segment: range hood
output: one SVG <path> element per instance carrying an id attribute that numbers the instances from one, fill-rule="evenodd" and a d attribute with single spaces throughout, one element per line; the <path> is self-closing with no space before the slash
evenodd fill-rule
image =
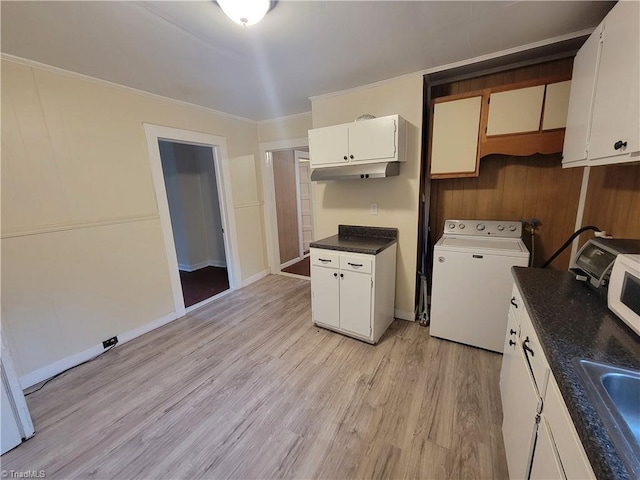
<path id="1" fill-rule="evenodd" d="M 311 172 L 311 181 L 346 180 L 381 178 L 395 176 L 399 176 L 399 170 L 400 166 L 399 162 L 390 162 L 386 163 L 379 163 L 356 165 L 341 166 L 320 168 L 316 168 Z"/>

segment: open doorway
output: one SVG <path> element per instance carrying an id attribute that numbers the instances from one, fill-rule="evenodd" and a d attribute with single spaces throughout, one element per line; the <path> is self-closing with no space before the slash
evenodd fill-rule
<path id="1" fill-rule="evenodd" d="M 229 289 L 222 221 L 213 154 L 213 150 L 208 147 L 161 140 L 159 146 L 166 191 L 185 307 L 188 308 Z"/>
<path id="2" fill-rule="evenodd" d="M 311 187 L 309 157 L 308 148 L 303 147 L 298 149 L 288 149 L 269 152 L 272 161 L 278 248 L 280 267 L 281 272 L 310 278 L 309 245 L 313 237 Z"/>
<path id="3" fill-rule="evenodd" d="M 177 317 L 206 304 L 226 293 L 239 287 L 241 275 L 231 182 L 230 168 L 225 137 L 167 127 L 144 124 L 158 208 L 158 213 L 166 250 L 168 270 Z M 200 221 L 191 240 L 185 226 L 194 224 L 194 217 Z M 183 284 L 188 288 L 187 283 L 196 284 L 195 288 L 183 292 Z M 189 190 L 199 192 L 200 196 L 191 196 Z M 200 242 L 200 247 L 194 246 L 189 242 Z M 165 168 L 168 174 L 165 179 Z"/>

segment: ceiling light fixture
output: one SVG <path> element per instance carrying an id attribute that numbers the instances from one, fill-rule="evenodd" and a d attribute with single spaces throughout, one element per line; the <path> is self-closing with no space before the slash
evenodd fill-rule
<path id="1" fill-rule="evenodd" d="M 218 4 L 226 15 L 232 20 L 240 25 L 247 26 L 254 25 L 262 19 L 270 9 L 273 2 L 269 0 L 217 0 Z"/>

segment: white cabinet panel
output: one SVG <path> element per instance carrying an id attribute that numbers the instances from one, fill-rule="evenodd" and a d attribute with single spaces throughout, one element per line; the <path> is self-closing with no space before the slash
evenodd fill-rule
<path id="1" fill-rule="evenodd" d="M 509 308 L 507 328 L 505 338 L 504 349 L 500 377 L 500 387 L 503 407 L 507 402 L 508 398 L 507 394 L 513 386 L 510 383 L 510 373 L 513 364 L 519 354 L 518 341 L 518 326 L 515 312 L 513 308 Z"/>
<path id="2" fill-rule="evenodd" d="M 5 385 L 4 379 L 2 379 L 1 410 L 1 421 L 0 444 L 1 453 L 3 454 L 20 444 L 22 441 L 20 430 L 12 407 L 9 398 Z"/>
<path id="3" fill-rule="evenodd" d="M 471 173 L 476 171 L 477 162 L 481 106 L 482 102 L 482 95 L 468 98 L 438 103 L 434 103 L 433 127 L 430 172 L 433 175 L 451 173 Z"/>
<path id="4" fill-rule="evenodd" d="M 536 431 L 536 416 L 539 410 L 539 397 L 530 375 L 522 349 L 518 348 L 509 367 L 506 383 L 508 387 L 503 394 L 503 425 L 502 429 L 509 473 L 511 479 L 526 479 L 528 473 L 533 450 Z"/>
<path id="5" fill-rule="evenodd" d="M 627 154 L 639 150 L 640 136 L 638 125 L 639 108 L 638 104 L 630 101 L 634 89 L 638 89 L 638 70 L 640 66 L 640 3 L 636 1 L 630 2 L 619 2 L 605 18 L 602 47 L 593 112 L 593 119 L 589 149 L 589 159 L 597 159 Z M 627 147 L 615 148 L 617 142 L 627 143 Z"/>
<path id="6" fill-rule="evenodd" d="M 562 82 L 558 82 L 546 85 L 546 89 L 542 125 L 542 130 L 546 130 L 562 128 L 566 127 L 568 109 L 571 85 L 571 81 L 566 81 Z"/>
<path id="7" fill-rule="evenodd" d="M 535 449 L 530 476 L 530 480 L 565 480 L 566 478 L 559 458 L 556 450 L 552 434 L 546 420 L 543 415 L 539 424 Z"/>
<path id="8" fill-rule="evenodd" d="M 338 270 L 324 267 L 319 267 L 315 265 L 311 267 L 312 285 L 312 314 L 313 322 L 322 324 L 337 328 L 339 327 L 339 303 L 340 299 L 339 292 L 339 277 Z"/>
<path id="9" fill-rule="evenodd" d="M 340 276 L 340 328 L 347 331 L 363 336 L 368 337 L 371 335 L 371 309 L 372 279 L 370 275 L 348 271 L 341 271 Z"/>
<path id="10" fill-rule="evenodd" d="M 393 159 L 396 153 L 396 119 L 393 117 L 381 117 L 383 118 L 373 119 L 355 122 L 348 127 L 349 143 L 349 158 L 351 162 L 356 162 L 376 160 L 384 161 L 389 159 Z"/>
<path id="11" fill-rule="evenodd" d="M 533 87 L 517 89 L 503 92 L 491 93 L 490 98 L 486 136 L 539 131 L 545 86 L 543 85 Z"/>
<path id="12" fill-rule="evenodd" d="M 309 130 L 309 143 L 310 159 L 312 167 L 338 165 L 348 162 L 348 130 L 340 125 Z"/>

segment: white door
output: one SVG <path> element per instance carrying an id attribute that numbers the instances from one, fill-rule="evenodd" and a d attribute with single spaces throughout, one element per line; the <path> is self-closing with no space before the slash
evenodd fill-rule
<path id="1" fill-rule="evenodd" d="M 368 274 L 359 273 L 350 271 L 340 271 L 340 328 L 347 331 L 366 337 L 371 336 L 371 307 L 372 285 L 372 277 Z"/>
<path id="2" fill-rule="evenodd" d="M 527 365 L 522 349 L 518 347 L 513 359 L 509 364 L 505 379 L 501 385 L 501 389 L 503 397 L 503 423 L 502 430 L 510 479 L 527 479 L 536 433 L 536 415 L 540 408 L 540 403 L 537 391 Z M 503 384 L 509 387 L 503 389 Z"/>
<path id="3" fill-rule="evenodd" d="M 502 396 L 502 403 L 505 404 L 505 393 L 510 389 L 509 380 L 509 373 L 512 367 L 513 362 L 517 359 L 518 351 L 518 327 L 515 313 L 511 307 L 508 313 L 508 319 L 504 345 L 501 371 L 500 376 L 500 388 Z"/>
<path id="4" fill-rule="evenodd" d="M 538 431 L 531 471 L 530 480 L 565 480 L 566 478 L 562 465 L 558 456 L 557 452 L 550 428 L 546 420 L 543 415 L 539 424 Z"/>
<path id="5" fill-rule="evenodd" d="M 381 159 L 393 159 L 396 153 L 397 146 L 395 141 L 397 125 L 394 117 L 386 117 L 382 118 L 366 120 L 355 122 L 349 126 L 349 158 L 351 162 L 367 161 Z"/>
<path id="6" fill-rule="evenodd" d="M 339 303 L 340 293 L 339 270 L 320 266 L 312 265 L 311 269 L 312 311 L 313 322 L 337 328 L 340 326 L 339 319 L 340 312 L 339 310 L 340 304 Z"/>
<path id="7" fill-rule="evenodd" d="M 1 409 L 1 417 L 0 454 L 3 454 L 20 444 L 22 441 L 20 430 L 13 410 L 5 384 L 4 377 L 2 380 Z"/>
<path id="8" fill-rule="evenodd" d="M 309 130 L 308 136 L 309 140 L 309 148 L 312 167 L 328 165 L 338 165 L 345 164 L 348 160 L 348 133 L 346 125 L 337 125 Z"/>
<path id="9" fill-rule="evenodd" d="M 310 247 L 309 245 L 312 240 L 313 242 L 313 217 L 311 191 L 312 187 L 310 177 L 310 161 L 299 160 L 300 203 L 300 209 L 303 249 L 304 253 L 309 252 Z"/>

